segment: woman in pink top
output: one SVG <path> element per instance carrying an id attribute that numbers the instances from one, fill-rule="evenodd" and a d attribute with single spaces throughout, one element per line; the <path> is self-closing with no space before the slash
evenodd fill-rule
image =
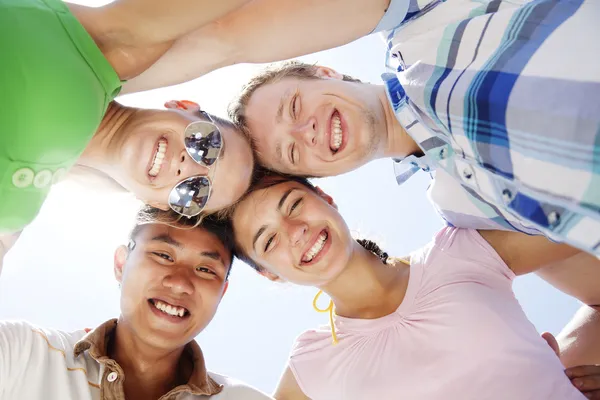
<path id="1" fill-rule="evenodd" d="M 554 244 L 543 238 L 508 232 L 466 230 L 446 227 L 437 234 L 431 243 L 402 260 L 389 258 L 371 242 L 355 242 L 331 198 L 304 180 L 269 177 L 239 203 L 233 212 L 233 225 L 240 256 L 267 278 L 317 287 L 329 295 L 335 305 L 334 330 L 328 327 L 304 332 L 296 341 L 286 370 L 275 395 L 276 399 L 351 400 L 419 400 L 438 399 L 477 400 L 565 400 L 586 398 L 569 381 L 557 356 L 529 322 L 514 295 L 511 287 L 514 277 L 573 254 L 577 251 L 565 245 Z"/>

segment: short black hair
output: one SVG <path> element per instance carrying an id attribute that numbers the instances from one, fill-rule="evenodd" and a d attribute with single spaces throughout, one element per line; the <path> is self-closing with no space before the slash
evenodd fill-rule
<path id="1" fill-rule="evenodd" d="M 227 279 L 231 273 L 231 269 L 235 256 L 235 245 L 231 221 L 223 219 L 219 219 L 214 216 L 206 216 L 199 223 L 197 219 L 180 218 L 175 216 L 172 211 L 166 211 L 147 205 L 137 212 L 135 224 L 129 235 L 130 241 L 135 241 L 136 238 L 146 225 L 153 224 L 162 224 L 181 229 L 202 229 L 216 236 L 231 256 L 229 267 L 226 278 Z"/>

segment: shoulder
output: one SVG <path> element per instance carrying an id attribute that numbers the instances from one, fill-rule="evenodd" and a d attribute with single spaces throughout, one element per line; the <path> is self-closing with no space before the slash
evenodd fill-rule
<path id="1" fill-rule="evenodd" d="M 2 339 L 2 345 L 19 346 L 29 346 L 33 350 L 37 348 L 44 348 L 61 351 L 66 353 L 71 352 L 75 343 L 85 335 L 85 331 L 81 330 L 73 332 L 64 332 L 57 329 L 48 328 L 44 328 L 26 321 L 0 321 L 0 336 Z"/>
<path id="2" fill-rule="evenodd" d="M 332 340 L 332 332 L 329 325 L 324 325 L 314 329 L 310 329 L 303 332 L 295 339 L 290 355 L 291 358 L 302 356 L 306 356 L 310 357 L 311 353 L 316 356 L 324 353 L 320 352 L 325 349 L 331 348 Z"/>
<path id="3" fill-rule="evenodd" d="M 266 400 L 271 399 L 271 397 L 257 389 L 239 380 L 223 375 L 210 371 L 207 373 L 214 381 L 223 386 L 222 392 L 218 395 L 214 396 L 215 400 L 243 399 L 252 400 Z"/>

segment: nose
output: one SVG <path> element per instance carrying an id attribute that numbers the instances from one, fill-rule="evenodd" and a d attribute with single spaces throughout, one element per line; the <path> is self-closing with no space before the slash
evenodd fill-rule
<path id="1" fill-rule="evenodd" d="M 179 179 L 185 179 L 197 175 L 207 175 L 209 169 L 194 161 L 194 159 L 189 155 L 185 149 L 179 154 L 178 160 L 177 158 L 176 163 L 176 174 Z"/>
<path id="2" fill-rule="evenodd" d="M 311 117 L 302 125 L 297 127 L 294 133 L 295 138 L 304 142 L 306 146 L 311 147 L 315 146 L 317 143 L 317 121 L 315 117 Z"/>
<path id="3" fill-rule="evenodd" d="M 292 246 L 303 245 L 306 239 L 308 232 L 308 226 L 306 223 L 299 221 L 295 221 L 288 224 L 288 236 Z"/>
<path id="4" fill-rule="evenodd" d="M 176 267 L 172 267 L 172 269 L 163 279 L 163 286 L 168 289 L 174 294 L 180 295 L 185 294 L 190 295 L 194 293 L 194 286 L 190 275 L 190 271 L 189 267 L 182 267 L 180 268 Z"/>

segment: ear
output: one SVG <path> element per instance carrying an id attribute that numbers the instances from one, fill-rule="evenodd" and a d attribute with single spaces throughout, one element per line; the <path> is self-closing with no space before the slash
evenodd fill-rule
<path id="1" fill-rule="evenodd" d="M 338 209 L 337 205 L 334 201 L 332 197 L 326 193 L 319 187 L 317 186 L 315 189 L 319 196 L 322 198 L 329 204 L 337 210 Z"/>
<path id="2" fill-rule="evenodd" d="M 320 66 L 316 66 L 315 76 L 322 79 L 332 79 L 343 80 L 343 75 L 336 71 L 328 67 Z"/>
<path id="3" fill-rule="evenodd" d="M 193 114 L 197 114 L 202 108 L 196 103 L 192 101 L 186 100 L 171 100 L 164 104 L 165 108 L 170 109 L 175 109 L 188 112 Z"/>
<path id="4" fill-rule="evenodd" d="M 282 281 L 280 277 L 270 272 L 265 270 L 261 270 L 260 272 L 259 270 L 259 274 L 274 282 L 278 282 Z"/>
<path id="5" fill-rule="evenodd" d="M 151 205 L 150 206 L 161 210 L 166 211 L 170 210 L 170 207 L 167 205 L 162 203 L 154 202 L 144 202 L 149 205 Z"/>
<path id="6" fill-rule="evenodd" d="M 114 256 L 114 272 L 117 282 L 122 283 L 123 271 L 127 258 L 129 252 L 127 247 L 121 244 L 116 250 Z"/>

